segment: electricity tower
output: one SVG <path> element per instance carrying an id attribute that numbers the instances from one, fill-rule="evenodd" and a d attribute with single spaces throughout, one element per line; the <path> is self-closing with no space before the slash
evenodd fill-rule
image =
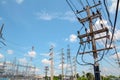
<path id="1" fill-rule="evenodd" d="M 45 80 L 48 80 L 48 76 L 47 76 L 49 68 L 47 67 L 49 66 L 45 66 Z"/>
<path id="2" fill-rule="evenodd" d="M 64 54 L 63 49 L 62 47 L 61 54 L 61 73 L 62 71 L 61 79 L 64 80 Z"/>
<path id="3" fill-rule="evenodd" d="M 53 56 L 54 58 L 53 50 L 53 46 L 51 46 L 50 52 L 50 56 L 49 54 L 50 58 L 51 66 L 50 64 L 51 70 L 51 80 L 53 80 L 54 72 L 54 60 Z"/>
<path id="4" fill-rule="evenodd" d="M 68 44 L 67 55 L 67 63 L 66 72 L 66 76 L 65 77 L 70 80 L 73 80 L 73 73 L 72 66 L 70 53 L 70 48 Z"/>
<path id="5" fill-rule="evenodd" d="M 72 80 L 77 80 L 77 75 L 76 77 L 77 73 L 77 68 L 76 61 L 76 57 L 73 57 L 73 71 L 74 75 L 73 73 L 74 79 Z"/>

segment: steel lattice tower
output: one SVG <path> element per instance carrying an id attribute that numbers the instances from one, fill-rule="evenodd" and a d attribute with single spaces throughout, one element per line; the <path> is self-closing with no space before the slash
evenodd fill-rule
<path id="1" fill-rule="evenodd" d="M 73 73 L 71 60 L 70 51 L 70 46 L 68 44 L 67 55 L 67 64 L 65 77 L 69 79 L 69 80 L 73 80 Z"/>

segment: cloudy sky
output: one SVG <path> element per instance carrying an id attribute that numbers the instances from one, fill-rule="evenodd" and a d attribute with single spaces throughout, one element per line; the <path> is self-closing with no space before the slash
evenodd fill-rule
<path id="1" fill-rule="evenodd" d="M 44 68 L 45 66 L 50 64 L 49 58 L 49 50 L 51 47 L 51 45 L 54 46 L 54 61 L 55 72 L 56 74 L 60 73 L 61 61 L 60 62 L 61 57 L 60 55 L 62 47 L 63 49 L 64 47 L 65 59 L 66 57 L 66 52 L 67 46 L 69 43 L 71 50 L 71 55 L 72 57 L 76 56 L 77 51 L 79 46 L 79 39 L 77 39 L 77 32 L 82 26 L 77 20 L 67 3 L 66 0 L 0 0 L 0 25 L 4 24 L 3 33 L 4 40 L 1 39 L 6 45 L 1 44 L 0 56 L 0 60 L 2 61 L 6 60 L 11 62 L 16 58 L 18 62 L 25 63 L 30 63 L 31 59 L 32 61 L 32 65 L 36 66 L 41 74 L 44 75 Z M 100 62 L 101 66 L 101 71 L 105 71 L 103 74 L 107 75 L 108 73 L 115 74 L 114 72 L 110 72 L 110 69 L 107 67 L 110 66 L 113 68 L 118 68 L 118 66 L 115 62 L 116 57 L 111 53 L 110 55 L 106 55 L 105 58 L 107 61 L 104 60 Z M 118 54 L 120 48 L 119 44 L 120 36 L 120 27 L 119 29 L 120 22 L 119 21 L 120 17 L 118 16 L 117 26 L 116 27 L 115 36 L 114 41 L 115 39 L 115 45 L 117 46 Z M 115 9 L 117 0 L 110 0 L 108 3 L 108 8 L 111 16 L 115 16 Z M 106 27 L 110 28 L 111 30 L 111 27 L 107 19 L 105 13 L 106 15 L 105 9 L 102 2 L 102 6 L 99 8 L 102 8 L 101 11 L 104 15 L 103 14 L 103 19 Z M 78 65 L 77 66 L 77 72 L 81 73 L 83 71 L 89 71 L 90 67 L 91 66 L 85 66 L 85 67 Z M 78 9 L 82 10 L 82 6 L 80 4 L 76 4 L 77 6 Z M 97 25 L 99 30 L 99 21 L 98 19 L 95 23 L 96 27 Z M 112 21 L 114 21 L 114 17 L 111 17 Z M 34 46 L 34 50 L 32 50 L 32 46 Z M 85 0 L 81 0 L 85 3 L 84 5 L 87 3 L 83 1 Z M 77 3 L 80 3 L 79 0 L 78 1 Z M 79 8 L 78 7 L 79 5 L 81 7 Z M 80 14 L 83 16 L 85 15 Z M 109 61 L 110 63 L 106 62 Z M 120 74 L 119 71 L 118 74 Z"/>

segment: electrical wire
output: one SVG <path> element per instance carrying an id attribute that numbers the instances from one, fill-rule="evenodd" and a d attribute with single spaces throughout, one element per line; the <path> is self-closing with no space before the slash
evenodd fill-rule
<path id="1" fill-rule="evenodd" d="M 89 3 L 88 0 L 86 0 L 86 1 L 88 5 L 89 7 L 90 5 Z M 93 14 L 93 10 L 91 8 L 91 10 Z"/>
<path id="2" fill-rule="evenodd" d="M 110 18 L 110 14 L 108 10 L 108 8 L 106 4 L 106 0 L 103 0 L 105 8 L 107 13 L 108 19 L 110 23 L 111 27 L 113 27 L 113 26 L 112 22 Z"/>
<path id="3" fill-rule="evenodd" d="M 110 18 L 110 14 L 107 7 L 106 2 L 105 0 L 104 1 L 104 5 L 107 13 L 108 19 L 110 23 L 111 26 L 113 27 L 113 26 L 112 22 Z M 119 2 L 118 2 L 116 10 L 116 14 L 115 18 L 113 32 L 111 41 L 112 40 L 113 40 L 114 33 L 117 19 L 118 8 Z M 66 0 L 71 9 L 74 13 L 76 17 L 79 18 L 75 12 L 75 11 L 72 7 L 73 6 L 77 11 L 77 9 L 74 4 L 70 1 L 70 2 L 69 4 L 68 0 Z M 78 64 L 82 65 L 91 64 L 91 63 L 88 63 L 84 61 L 83 56 L 85 54 L 82 54 L 82 61 L 87 64 L 82 64 L 77 61 Z M 97 62 L 102 60 L 104 56 L 105 52 L 104 50 L 103 53 L 100 59 L 95 62 Z M 76 58 L 77 59 L 79 52 L 79 51 L 81 47 L 81 45 L 80 45 L 77 53 Z M 79 0 L 81 5 L 83 6 L 83 10 L 84 9 L 84 5 L 81 0 Z M 107 39 L 106 37 L 105 47 L 108 47 L 106 46 L 107 44 Z M 83 52 L 84 53 L 86 45 L 87 44 L 85 44 Z M 89 0 L 86 0 L 87 4 L 90 5 L 88 1 Z M 96 4 L 95 0 L 93 0 L 94 4 Z M 83 24 L 84 27 L 86 25 Z M 83 27 L 80 29 L 81 31 Z M 72 3 L 72 6 L 71 5 Z M 78 19 L 78 20 L 79 20 L 80 19 Z M 112 41 L 111 42 L 112 44 Z M 110 44 L 110 46 L 111 46 L 111 45 Z M 108 52 L 108 51 L 107 50 L 107 52 Z M 94 64 L 92 64 L 92 65 L 93 65 Z"/>
<path id="4" fill-rule="evenodd" d="M 105 50 L 104 50 L 102 55 L 100 59 L 95 62 L 95 63 L 101 61 L 103 58 L 105 54 Z M 107 39 L 106 37 L 105 48 L 107 48 Z M 97 31 L 97 28 L 95 24 L 92 25 L 96 28 Z M 103 44 L 104 44 L 104 40 L 102 39 Z M 106 35 L 108 35 L 108 32 L 106 32 Z M 104 25 L 103 21 L 102 22 Z M 100 23 L 100 22 L 99 21 L 99 23 Z M 100 24 L 100 26 L 101 26 L 101 25 Z M 99 35 L 100 37 L 100 34 Z"/>
<path id="5" fill-rule="evenodd" d="M 110 64 L 113 68 L 118 68 L 116 66 L 107 60 L 108 59 L 103 58 L 103 60 Z"/>
<path id="6" fill-rule="evenodd" d="M 77 12 L 77 8 L 76 7 L 71 0 L 69 0 L 70 2 L 76 10 Z"/>
<path id="7" fill-rule="evenodd" d="M 78 17 L 76 13 L 71 5 L 68 0 L 66 0 L 67 3 L 75 15 L 77 17 Z"/>
<path id="8" fill-rule="evenodd" d="M 115 31 L 116 24 L 117 20 L 118 12 L 119 4 L 119 0 L 117 1 L 116 10 L 116 11 L 114 23 L 112 35 L 109 47 L 110 48 L 113 42 L 113 39 Z M 105 53 L 107 54 L 109 51 L 109 50 Z M 104 2 L 105 4 L 105 1 Z"/>
<path id="9" fill-rule="evenodd" d="M 117 60 L 120 67 L 120 59 L 118 54 L 117 51 L 116 47 L 114 47 L 115 51 L 115 52 L 117 59 Z"/>
<path id="10" fill-rule="evenodd" d="M 93 0 L 94 4 L 96 4 L 96 2 L 97 1 Z"/>
<path id="11" fill-rule="evenodd" d="M 78 60 L 78 58 L 79 52 L 81 48 L 81 43 L 80 45 L 77 52 L 76 57 L 76 61 L 79 65 L 83 65 L 84 66 L 89 64 L 81 64 Z"/>
<path id="12" fill-rule="evenodd" d="M 101 9 L 99 10 L 102 10 L 103 13 L 101 14 L 103 15 L 105 19 L 103 20 L 107 20 L 107 17 L 103 8 L 103 5 L 101 5 Z M 102 16 L 102 18 L 103 18 L 103 17 Z"/>
<path id="13" fill-rule="evenodd" d="M 72 1 L 68 0 L 70 1 L 66 0 L 67 3 L 74 14 L 79 22 L 81 23 L 80 19 L 81 20 L 81 18 L 79 18 L 77 14 L 75 13 L 78 11 L 76 7 L 75 6 Z M 75 10 L 73 8 L 74 6 Z M 79 15 L 82 17 L 80 14 Z M 73 6 L 73 7 L 72 8 L 72 6 Z M 83 24 L 83 23 L 82 22 L 82 24 Z"/>
<path id="14" fill-rule="evenodd" d="M 86 42 L 85 45 L 82 53 L 83 53 L 81 57 L 81 58 L 84 64 L 85 63 L 87 65 L 94 65 L 94 64 L 86 62 L 83 58 L 84 57 L 84 53 L 86 48 Z"/>
<path id="15" fill-rule="evenodd" d="M 78 0 L 76 1 L 80 2 L 81 6 L 82 4 L 83 9 L 85 9 L 85 7 L 82 1 L 80 0 Z"/>
<path id="16" fill-rule="evenodd" d="M 117 0 L 116 11 L 114 22 L 113 30 L 112 35 L 110 46 L 111 46 L 113 39 L 115 31 L 116 24 L 117 20 L 118 12 L 119 4 L 120 0 Z"/>
<path id="17" fill-rule="evenodd" d="M 76 6 L 74 4 L 71 0 L 68 1 L 68 0 L 65 1 L 66 1 L 70 8 L 71 8 L 72 11 L 72 10 L 78 20 L 78 17 L 76 13 L 79 11 L 77 10 Z M 80 14 L 79 15 L 81 16 L 82 19 L 82 15 Z M 75 8 L 73 9 L 73 8 Z M 75 10 L 74 10 L 75 9 Z"/>

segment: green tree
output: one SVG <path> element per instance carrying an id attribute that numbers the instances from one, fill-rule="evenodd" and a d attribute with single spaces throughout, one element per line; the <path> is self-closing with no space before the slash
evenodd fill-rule
<path id="1" fill-rule="evenodd" d="M 86 76 L 88 80 L 94 80 L 94 75 L 91 73 L 87 73 Z"/>
<path id="2" fill-rule="evenodd" d="M 106 77 L 110 80 L 112 78 L 117 78 L 115 76 L 111 75 L 110 75 Z"/>
<path id="3" fill-rule="evenodd" d="M 58 76 L 54 76 L 53 79 L 54 80 L 59 80 L 59 77 Z"/>
<path id="4" fill-rule="evenodd" d="M 87 80 L 87 78 L 83 76 L 83 78 L 82 76 L 80 80 Z"/>
<path id="5" fill-rule="evenodd" d="M 78 78 L 80 77 L 78 72 L 76 75 L 77 79 Z"/>
<path id="6" fill-rule="evenodd" d="M 81 77 L 78 77 L 77 80 L 81 80 Z"/>
<path id="7" fill-rule="evenodd" d="M 84 78 L 85 76 L 86 75 L 84 71 L 82 71 Z"/>
<path id="8" fill-rule="evenodd" d="M 104 76 L 101 76 L 101 80 L 109 80 L 109 78 Z"/>

